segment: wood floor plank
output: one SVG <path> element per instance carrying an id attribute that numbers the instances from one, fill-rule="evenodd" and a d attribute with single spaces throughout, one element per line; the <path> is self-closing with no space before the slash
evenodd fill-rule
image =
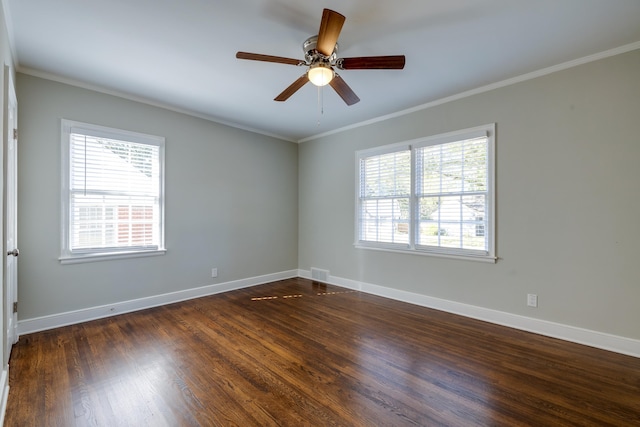
<path id="1" fill-rule="evenodd" d="M 304 279 L 296 278 L 81 324 L 23 336 L 12 351 L 10 363 L 10 388 L 5 425 L 10 426 L 354 426 L 527 426 L 568 425 L 591 426 L 640 426 L 640 359 L 583 346 Z"/>

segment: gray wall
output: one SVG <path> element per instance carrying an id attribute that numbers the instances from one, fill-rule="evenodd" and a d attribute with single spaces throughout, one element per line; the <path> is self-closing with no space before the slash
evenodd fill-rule
<path id="1" fill-rule="evenodd" d="M 303 143 L 299 150 L 299 268 L 306 270 L 315 267 L 330 270 L 331 275 L 339 277 L 622 336 L 640 340 L 640 276 L 637 264 L 640 239 L 640 166 L 640 140 L 638 129 L 640 114 L 640 51 L 634 51 L 374 124 Z M 492 264 L 354 249 L 355 150 L 497 122 L 497 264 Z M 539 308 L 526 307 L 526 293 L 539 294 Z"/>
<path id="2" fill-rule="evenodd" d="M 640 240 L 640 200 L 638 196 L 640 143 L 636 130 L 640 107 L 640 51 L 634 51 L 385 121 L 297 145 L 139 103 L 30 76 L 18 74 L 19 119 L 21 126 L 19 191 L 20 227 L 20 318 L 27 319 L 294 269 L 324 268 L 339 277 L 640 340 L 640 279 L 635 266 L 637 245 Z M 497 253 L 501 260 L 492 264 L 354 249 L 355 150 L 496 122 L 497 128 Z M 165 256 L 69 265 L 58 263 L 60 239 L 60 117 L 166 137 L 166 237 L 168 252 Z M 526 293 L 539 294 L 539 309 L 526 307 Z M 219 279 L 210 278 L 210 268 L 219 267 Z"/>
<path id="3" fill-rule="evenodd" d="M 20 319 L 28 319 L 235 280 L 297 269 L 297 145 L 136 102 L 19 73 L 17 79 L 20 129 L 19 174 L 19 235 L 21 252 L 19 270 Z M 58 261 L 60 249 L 60 118 L 74 120 L 166 137 L 166 185 L 165 230 L 167 253 L 163 256 L 62 265 Z M 211 278 L 211 267 L 219 268 L 219 278 Z"/>

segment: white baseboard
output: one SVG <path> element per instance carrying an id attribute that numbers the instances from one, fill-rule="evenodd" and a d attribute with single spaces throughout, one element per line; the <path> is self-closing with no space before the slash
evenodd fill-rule
<path id="1" fill-rule="evenodd" d="M 396 300 L 452 313 L 509 327 L 636 357 L 640 357 L 640 340 L 633 339 L 514 314 L 433 297 L 333 276 L 329 276 L 328 283 Z M 25 319 L 18 322 L 18 333 L 21 335 L 135 311 L 228 291 L 295 277 L 311 279 L 311 272 L 306 270 L 292 270 L 288 271 L 201 287 L 144 298 L 30 319 Z"/>
<path id="2" fill-rule="evenodd" d="M 110 304 L 41 317 L 21 320 L 18 323 L 18 333 L 21 335 L 89 321 L 112 316 L 182 301 L 262 284 L 285 279 L 297 277 L 298 270 L 291 270 L 282 272 L 222 283 L 195 288 L 143 298 Z"/>
<path id="3" fill-rule="evenodd" d="M 8 396 L 9 392 L 8 373 L 8 365 L 5 365 L 6 369 L 3 369 L 0 375 L 0 426 L 3 426 L 7 407 Z"/>
<path id="4" fill-rule="evenodd" d="M 564 340 L 640 358 L 640 340 L 633 339 L 600 332 L 510 313 L 428 296 L 377 285 L 331 276 L 330 275 L 328 283 L 396 300 L 456 314 L 467 317 Z M 311 279 L 310 271 L 298 270 L 298 276 Z"/>

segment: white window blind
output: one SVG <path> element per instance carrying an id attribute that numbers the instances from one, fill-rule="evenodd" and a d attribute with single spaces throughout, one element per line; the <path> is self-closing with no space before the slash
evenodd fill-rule
<path id="1" fill-rule="evenodd" d="M 494 248 L 494 146 L 495 124 L 424 138 L 406 143 L 366 150 L 357 153 L 358 180 L 357 185 L 356 246 L 367 248 L 406 251 L 433 255 L 480 259 L 495 261 Z"/>
<path id="2" fill-rule="evenodd" d="M 362 157 L 360 161 L 359 216 L 360 233 L 359 240 L 364 241 L 398 244 L 406 246 L 409 244 L 409 202 L 411 191 L 411 153 L 407 148 L 398 151 Z"/>
<path id="3" fill-rule="evenodd" d="M 477 231 L 487 228 L 486 213 L 488 209 L 488 175 L 487 136 L 471 139 L 416 148 L 416 200 L 418 217 L 416 239 L 416 246 L 458 249 L 488 253 L 488 236 Z"/>
<path id="4" fill-rule="evenodd" d="M 64 160 L 66 171 L 63 184 L 64 212 L 63 258 L 83 257 L 87 256 L 146 252 L 163 250 L 163 160 L 164 142 L 163 138 L 63 120 L 63 130 Z"/>

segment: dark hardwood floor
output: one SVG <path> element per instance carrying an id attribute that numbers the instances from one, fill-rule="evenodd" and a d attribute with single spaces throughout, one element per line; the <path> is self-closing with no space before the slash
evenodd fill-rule
<path id="1" fill-rule="evenodd" d="M 640 426 L 640 359 L 540 336 L 349 290 L 300 279 L 293 279 L 24 336 L 13 349 L 10 362 L 10 389 L 5 426 L 482 426 Z"/>

